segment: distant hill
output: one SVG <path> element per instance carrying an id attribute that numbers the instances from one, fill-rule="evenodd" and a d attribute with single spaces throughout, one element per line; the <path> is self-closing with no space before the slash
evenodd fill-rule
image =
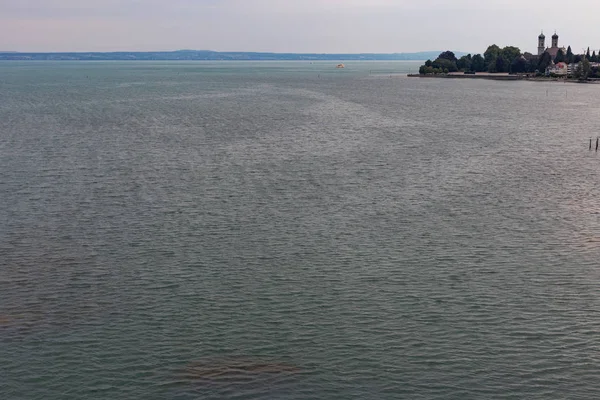
<path id="1" fill-rule="evenodd" d="M 418 60 L 435 59 L 442 51 L 433 51 L 410 53 L 396 53 L 384 54 L 376 53 L 342 54 L 296 53 L 241 52 L 219 52 L 207 50 L 180 50 L 168 52 L 79 52 L 45 53 L 5 52 L 0 52 L 0 60 L 83 60 L 87 61 L 130 60 L 207 60 L 211 61 L 226 60 L 254 61 L 259 60 L 304 60 L 317 61 L 322 60 L 336 61 L 341 60 L 348 61 L 371 60 Z M 456 56 L 459 57 L 467 53 L 455 52 Z"/>

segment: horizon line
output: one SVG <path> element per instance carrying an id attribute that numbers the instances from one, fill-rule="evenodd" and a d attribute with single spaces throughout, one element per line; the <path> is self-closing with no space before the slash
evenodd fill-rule
<path id="1" fill-rule="evenodd" d="M 68 51 L 32 51 L 10 50 L 4 50 L 0 51 L 0 54 L 51 54 L 74 53 L 152 53 L 164 53 L 187 52 L 200 52 L 223 53 L 244 53 L 267 54 L 289 54 L 302 55 L 306 54 L 327 55 L 336 55 L 340 54 L 349 55 L 376 54 L 377 55 L 410 54 L 429 53 L 442 52 L 448 50 L 430 50 L 414 51 L 392 52 L 288 52 L 266 51 L 239 51 L 241 50 L 229 51 L 210 50 L 202 49 L 198 50 L 192 49 L 179 49 L 175 50 L 105 50 L 101 51 L 97 50 L 87 51 L 82 50 Z M 449 50 L 458 53 L 471 54 L 466 52 L 457 50 Z"/>

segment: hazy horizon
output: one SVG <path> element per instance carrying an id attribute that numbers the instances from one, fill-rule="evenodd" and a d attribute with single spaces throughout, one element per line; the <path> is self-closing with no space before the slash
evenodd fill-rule
<path id="1" fill-rule="evenodd" d="M 565 11 L 551 2 L 538 0 L 523 2 L 513 0 L 482 2 L 474 0 L 456 0 L 450 3 L 439 0 L 432 0 L 426 4 L 411 0 L 307 0 L 301 1 L 243 0 L 88 0 L 84 4 L 77 0 L 3 0 L 0 4 L 0 47 L 1 51 L 39 52 L 173 51 L 179 49 L 207 49 L 224 52 L 324 53 L 409 53 L 450 49 L 470 53 L 482 53 L 490 44 L 518 46 L 522 51 L 537 52 L 537 34 L 545 30 L 548 45 L 555 28 L 560 36 L 560 45 L 571 45 L 574 52 L 581 52 L 583 48 L 600 49 L 600 39 L 596 39 L 595 16 L 600 6 L 577 0 L 570 3 L 571 10 L 586 11 L 576 19 L 565 18 Z"/>
<path id="2" fill-rule="evenodd" d="M 204 49 L 169 49 L 147 50 L 117 50 L 113 51 L 109 50 L 103 51 L 88 51 L 84 50 L 74 51 L 30 51 L 8 50 L 0 49 L 0 53 L 58 53 L 111 53 L 115 52 L 124 53 L 155 53 L 182 52 L 186 51 L 197 52 L 201 52 L 234 53 L 281 54 L 311 54 L 324 55 L 347 54 L 411 54 L 430 53 L 441 52 L 449 50 L 459 54 L 463 53 L 467 54 L 469 52 L 464 52 L 460 50 L 452 49 L 440 50 L 426 50 L 407 52 L 345 52 L 347 53 L 339 52 L 281 52 L 259 51 L 222 50 Z"/>

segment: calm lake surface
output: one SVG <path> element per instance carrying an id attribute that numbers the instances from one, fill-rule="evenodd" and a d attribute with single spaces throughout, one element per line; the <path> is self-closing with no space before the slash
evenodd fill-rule
<path id="1" fill-rule="evenodd" d="M 5 399 L 529 399 L 600 399 L 600 154 L 587 149 L 600 133 L 600 85 L 406 78 L 404 74 L 417 71 L 419 63 L 348 62 L 345 69 L 335 69 L 335 63 L 283 62 L 172 63 L 0 62 L 0 398 Z"/>

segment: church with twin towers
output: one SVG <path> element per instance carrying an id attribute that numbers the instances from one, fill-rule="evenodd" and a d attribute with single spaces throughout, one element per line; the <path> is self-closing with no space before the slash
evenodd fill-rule
<path id="1" fill-rule="evenodd" d="M 552 37 L 552 47 L 546 47 L 545 42 L 545 36 L 542 31 L 538 38 L 538 56 L 541 56 L 544 52 L 548 52 L 551 56 L 553 60 L 558 53 L 559 50 L 562 50 L 563 54 L 566 54 L 567 50 L 565 47 L 559 47 L 558 40 L 559 42 L 559 37 L 556 31 Z"/>

